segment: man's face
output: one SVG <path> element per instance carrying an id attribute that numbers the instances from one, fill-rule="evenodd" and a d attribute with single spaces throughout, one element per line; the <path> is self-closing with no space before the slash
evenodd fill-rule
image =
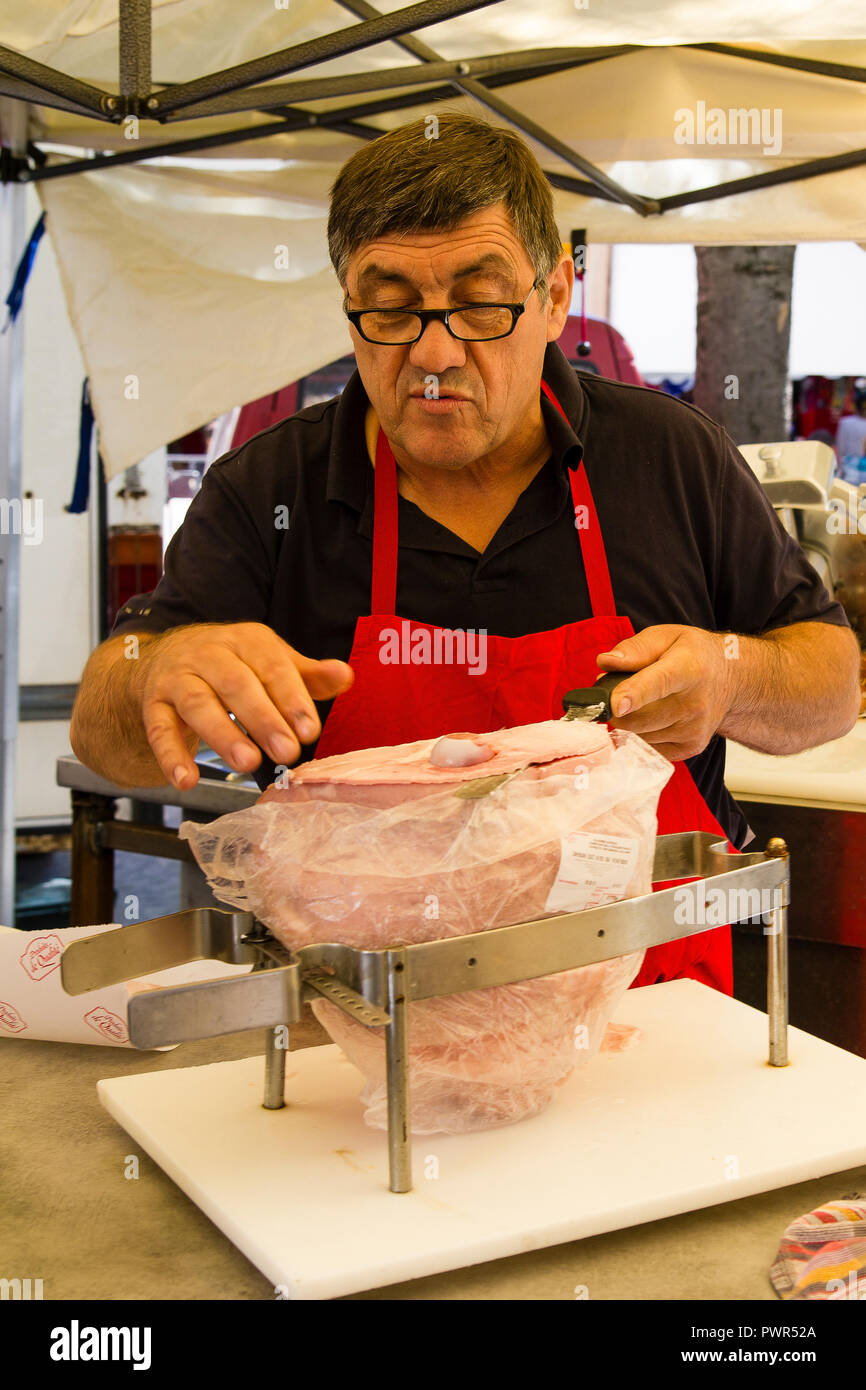
<path id="1" fill-rule="evenodd" d="M 399 346 L 370 344 L 350 327 L 360 375 L 371 405 L 392 445 L 420 464 L 456 470 L 487 456 L 519 437 L 528 419 L 537 418 L 540 376 L 546 343 L 559 337 L 569 310 L 573 267 L 565 252 L 549 280 L 552 296 L 542 305 L 536 289 L 510 336 L 486 342 L 464 342 L 453 338 L 442 322 L 431 321 L 417 343 Z M 478 303 L 520 303 L 527 297 L 534 280 L 533 267 L 501 203 L 472 214 L 453 230 L 389 236 L 364 244 L 350 259 L 346 282 L 349 309 L 446 308 Z"/>

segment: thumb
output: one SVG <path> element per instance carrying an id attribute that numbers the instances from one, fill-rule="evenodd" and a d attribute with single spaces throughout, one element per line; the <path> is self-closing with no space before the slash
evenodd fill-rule
<path id="1" fill-rule="evenodd" d="M 597 657 L 597 665 L 603 670 L 638 671 L 660 659 L 676 640 L 682 629 L 676 625 L 656 625 L 644 629 L 640 632 L 619 642 L 612 650 L 599 653 Z"/>
<path id="2" fill-rule="evenodd" d="M 308 690 L 313 699 L 325 700 L 340 693 L 349 687 L 354 682 L 354 673 L 348 664 L 338 659 L 330 659 L 316 660 L 305 658 L 296 661 L 301 675 Z"/>

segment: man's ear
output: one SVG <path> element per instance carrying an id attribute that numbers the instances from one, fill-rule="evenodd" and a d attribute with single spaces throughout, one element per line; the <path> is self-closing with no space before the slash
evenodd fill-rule
<path id="1" fill-rule="evenodd" d="M 549 287 L 547 337 L 548 341 L 555 341 L 561 334 L 568 318 L 571 305 L 574 280 L 574 264 L 570 253 L 564 249 L 549 279 Z"/>

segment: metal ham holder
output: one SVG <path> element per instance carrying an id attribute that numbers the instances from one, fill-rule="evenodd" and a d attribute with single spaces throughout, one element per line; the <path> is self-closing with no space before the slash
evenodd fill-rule
<path id="1" fill-rule="evenodd" d="M 323 996 L 362 1025 L 385 1029 L 390 1190 L 397 1194 L 412 1190 L 407 1007 L 408 1002 L 523 981 L 616 957 L 705 931 L 720 889 L 728 902 L 743 904 L 742 919 L 763 914 L 767 944 L 767 1006 L 769 1021 L 769 1065 L 787 1066 L 787 918 L 790 877 L 786 842 L 772 838 L 765 852 L 732 854 L 710 833 L 688 832 L 657 837 L 652 882 L 695 881 L 608 905 L 453 938 L 388 949 L 364 950 L 334 943 L 314 944 L 289 952 L 249 913 L 202 906 L 121 928 L 68 945 L 60 961 L 63 989 L 72 996 L 200 959 L 252 966 L 248 974 L 143 992 L 129 999 L 129 1037 L 135 1047 L 149 1049 L 264 1027 L 266 1031 L 263 1107 L 283 1108 L 287 1027 L 301 1022 L 307 1002 Z M 686 928 L 679 922 L 686 890 L 692 895 Z M 296 1039 L 295 1049 L 330 1040 Z"/>

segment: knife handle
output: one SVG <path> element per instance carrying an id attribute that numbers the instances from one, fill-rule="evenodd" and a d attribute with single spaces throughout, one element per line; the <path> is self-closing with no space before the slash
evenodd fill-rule
<path id="1" fill-rule="evenodd" d="M 634 672 L 608 672 L 602 674 L 593 686 L 571 690 L 566 693 L 562 701 L 563 708 L 567 713 L 570 708 L 593 706 L 603 702 L 604 709 L 596 718 L 604 723 L 614 717 L 610 705 L 610 699 L 613 692 L 619 684 L 630 676 Z"/>

